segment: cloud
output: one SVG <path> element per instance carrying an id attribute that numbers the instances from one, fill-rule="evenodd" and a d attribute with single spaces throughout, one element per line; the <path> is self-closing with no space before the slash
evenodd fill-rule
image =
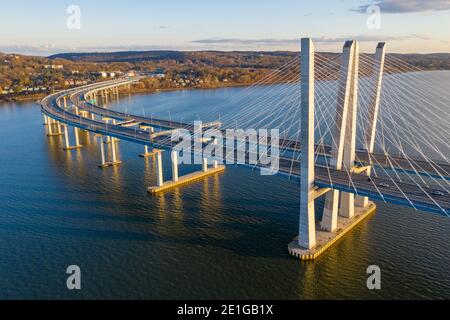
<path id="1" fill-rule="evenodd" d="M 297 39 L 248 39 L 226 38 L 210 38 L 208 39 L 204 39 L 196 40 L 192 41 L 192 43 L 208 45 L 215 45 L 219 44 L 224 45 L 224 44 L 229 45 L 278 45 L 276 46 L 289 45 L 298 44 L 299 40 Z"/>
<path id="2" fill-rule="evenodd" d="M 382 13 L 392 13 L 396 14 L 407 13 L 426 12 L 435 11 L 443 11 L 450 10 L 450 0 L 379 0 L 373 1 L 367 1 L 367 3 L 351 10 L 361 13 L 366 13 L 369 6 L 374 5 L 378 6 Z"/>
<path id="3" fill-rule="evenodd" d="M 194 43 L 206 45 L 223 45 L 246 46 L 252 45 L 263 46 L 285 46 L 298 45 L 301 39 L 248 39 L 226 38 L 211 38 L 209 39 L 203 39 L 192 41 Z M 343 43 L 350 39 L 362 42 L 398 41 L 407 40 L 411 39 L 430 40 L 430 39 L 424 36 L 412 34 L 412 35 L 394 37 L 396 36 L 384 36 L 364 35 L 333 37 L 319 37 L 313 38 L 313 42 L 325 44 L 326 43 L 330 44 L 335 43 Z"/>
<path id="4" fill-rule="evenodd" d="M 401 36 L 394 36 L 362 35 L 343 37 L 334 37 L 330 38 L 326 37 L 313 38 L 313 41 L 317 43 L 342 43 L 348 40 L 355 40 L 361 42 L 373 42 L 392 41 L 417 40 L 433 40 L 430 38 L 422 35 L 412 34 L 411 35 Z"/>

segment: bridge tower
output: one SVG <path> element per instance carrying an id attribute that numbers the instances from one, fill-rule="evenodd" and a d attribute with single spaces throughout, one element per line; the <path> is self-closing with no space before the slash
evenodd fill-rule
<path id="1" fill-rule="evenodd" d="M 366 203 L 365 207 L 355 207 L 355 194 L 346 192 L 340 192 L 332 187 L 319 189 L 315 185 L 315 144 L 314 133 L 315 123 L 314 116 L 315 110 L 314 47 L 311 39 L 301 39 L 301 115 L 300 196 L 299 235 L 288 247 L 290 254 L 304 260 L 313 260 L 349 231 L 359 222 L 376 209 L 375 205 L 364 198 L 358 201 Z M 337 170 L 345 170 L 351 173 L 359 173 L 354 166 L 356 147 L 356 131 L 358 100 L 359 49 L 357 41 L 347 41 L 344 45 L 338 86 L 336 112 L 334 124 L 330 158 L 331 166 Z M 315 208 L 315 199 L 323 195 L 326 196 L 324 209 L 320 228 L 316 229 Z M 372 117 L 370 119 L 370 134 L 374 134 L 379 103 L 379 87 L 371 106 Z M 378 62 L 376 71 L 378 87 L 381 86 L 381 72 L 379 72 L 380 65 Z M 377 56 L 381 59 L 384 55 L 380 49 Z"/>

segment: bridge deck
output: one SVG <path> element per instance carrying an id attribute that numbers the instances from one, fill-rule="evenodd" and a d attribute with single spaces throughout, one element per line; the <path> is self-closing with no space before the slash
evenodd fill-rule
<path id="1" fill-rule="evenodd" d="M 421 187 L 403 182 L 396 182 L 381 177 L 368 179 L 368 176 L 352 174 L 316 165 L 316 185 L 320 187 L 330 187 L 340 190 L 384 201 L 440 214 L 450 215 L 450 197 L 447 192 L 442 196 L 436 195 L 438 190 L 426 187 Z M 81 117 L 60 107 L 57 102 L 59 98 L 72 92 L 71 91 L 58 94 L 54 94 L 42 100 L 42 112 L 63 123 L 96 133 L 112 136 L 120 139 L 144 145 L 149 145 L 149 135 L 147 131 L 136 128 L 132 128 L 108 124 L 98 121 Z M 281 174 L 297 180 L 300 176 L 299 161 L 281 157 L 279 162 Z M 123 120 L 128 120 L 132 119 L 148 123 L 148 118 L 132 116 L 106 109 L 89 105 L 88 107 L 106 116 L 118 117 Z M 173 147 L 171 141 L 165 137 L 158 137 L 154 139 L 153 144 L 156 148 L 169 150 Z M 171 128 L 178 125 L 185 125 L 177 122 L 155 119 L 151 119 L 150 125 L 159 125 Z M 85 94 L 81 90 L 76 94 Z M 235 160 L 234 155 L 229 155 Z"/>
<path id="2" fill-rule="evenodd" d="M 377 153 L 370 154 L 366 151 L 362 150 L 356 150 L 356 159 L 363 165 L 371 164 L 377 167 L 382 167 L 388 170 L 394 170 L 400 173 L 412 173 L 421 175 L 427 177 L 442 179 L 450 181 L 450 164 L 440 163 L 435 163 L 420 159 L 415 159 L 399 157 Z M 102 116 L 112 118 L 123 121 L 133 121 L 140 122 L 145 125 L 166 129 L 174 129 L 181 128 L 189 130 L 194 130 L 193 125 L 177 121 L 171 121 L 160 119 L 127 114 L 121 112 L 108 109 L 86 102 L 83 98 L 87 90 L 75 93 L 72 98 L 73 103 L 82 109 Z M 287 139 L 280 139 L 280 149 L 293 151 L 299 153 L 300 151 L 300 142 L 295 140 Z M 327 145 L 321 146 L 322 155 L 330 157 L 331 146 Z M 316 145 L 316 149 L 319 149 L 319 145 Z M 225 132 L 223 129 L 223 134 L 225 137 Z"/>

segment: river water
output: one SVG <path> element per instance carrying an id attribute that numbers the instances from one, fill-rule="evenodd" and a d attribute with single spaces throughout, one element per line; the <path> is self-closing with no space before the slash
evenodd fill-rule
<path id="1" fill-rule="evenodd" d="M 125 142 L 120 143 L 119 156 L 123 163 L 119 168 L 99 170 L 100 155 L 98 142 L 91 135 L 80 134 L 84 149 L 68 152 L 62 150 L 63 142 L 61 137 L 46 138 L 39 106 L 33 102 L 0 104 L 0 298 L 52 299 L 57 298 L 184 299 L 363 299 L 450 298 L 450 276 L 448 270 L 450 263 L 450 219 L 393 205 L 378 203 L 378 211 L 314 262 L 302 263 L 288 255 L 287 246 L 296 234 L 298 227 L 299 187 L 295 183 L 279 177 L 267 177 L 242 167 L 228 166 L 225 173 L 154 197 L 146 194 L 146 187 L 156 184 L 153 159 L 144 160 L 138 157 L 143 147 Z M 187 120 L 193 120 L 210 106 L 220 104 L 241 92 L 245 88 L 166 92 L 157 94 L 126 96 L 111 106 L 128 112 Z M 69 291 L 66 287 L 66 267 L 77 264 L 82 270 L 82 291 Z M 381 290 L 371 291 L 366 288 L 366 270 L 369 265 L 378 265 L 382 271 Z M 169 155 L 165 154 L 164 177 L 170 179 Z M 180 175 L 196 170 L 197 166 L 180 166 Z"/>

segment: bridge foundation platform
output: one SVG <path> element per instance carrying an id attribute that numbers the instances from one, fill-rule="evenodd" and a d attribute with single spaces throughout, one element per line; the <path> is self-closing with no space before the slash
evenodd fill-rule
<path id="1" fill-rule="evenodd" d="M 100 164 L 99 165 L 100 168 L 106 168 L 120 165 L 123 162 L 121 161 L 116 161 L 114 162 L 107 162 Z"/>
<path id="2" fill-rule="evenodd" d="M 67 151 L 79 149 L 83 148 L 83 145 L 75 145 L 77 146 L 72 146 L 64 147 L 63 150 Z"/>
<path id="3" fill-rule="evenodd" d="M 225 166 L 221 165 L 216 168 L 208 168 L 207 172 L 203 171 L 195 172 L 179 177 L 177 181 L 169 181 L 165 182 L 162 186 L 154 186 L 147 189 L 148 193 L 155 194 L 162 192 L 167 191 L 176 187 L 190 183 L 209 176 L 225 171 Z"/>
<path id="4" fill-rule="evenodd" d="M 298 245 L 298 236 L 288 245 L 288 250 L 290 255 L 304 261 L 311 261 L 317 258 L 339 240 L 347 234 L 357 225 L 376 211 L 376 206 L 374 202 L 369 202 L 368 206 L 364 208 L 360 207 L 355 207 L 355 216 L 351 219 L 339 216 L 337 223 L 337 228 L 335 232 L 328 232 L 320 229 L 320 223 L 316 223 L 316 245 L 311 249 L 306 249 Z"/>
<path id="5" fill-rule="evenodd" d="M 50 137 L 59 136 L 63 136 L 63 133 L 48 133 L 47 136 Z"/>

